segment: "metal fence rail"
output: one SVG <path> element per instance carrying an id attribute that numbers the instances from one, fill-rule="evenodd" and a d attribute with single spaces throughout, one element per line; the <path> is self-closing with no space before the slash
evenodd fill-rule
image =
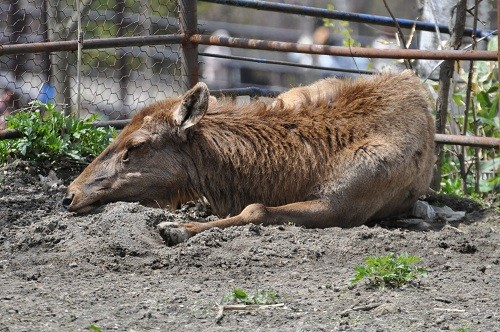
<path id="1" fill-rule="evenodd" d="M 433 59 L 442 60 L 474 60 L 497 61 L 497 52 L 491 51 L 449 50 L 436 50 L 396 49 L 379 49 L 359 47 L 332 46 L 312 44 L 302 44 L 286 42 L 263 40 L 202 35 L 198 34 L 192 36 L 188 39 L 192 42 L 204 45 L 214 45 L 238 48 L 248 49 L 269 50 L 283 52 L 291 52 L 311 54 L 322 54 L 349 57 L 383 58 L 392 59 L 425 59 L 429 60 Z"/>

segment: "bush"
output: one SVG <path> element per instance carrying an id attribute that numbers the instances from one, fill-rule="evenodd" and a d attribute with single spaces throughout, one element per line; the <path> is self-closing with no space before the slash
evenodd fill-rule
<path id="1" fill-rule="evenodd" d="M 33 102 L 31 108 L 21 110 L 7 118 L 7 128 L 17 130 L 22 133 L 22 138 L 0 141 L 0 163 L 5 163 L 10 158 L 26 160 L 38 165 L 58 163 L 80 163 L 85 164 L 89 162 L 110 144 L 116 136 L 116 130 L 109 128 L 97 128 L 91 124 L 96 120 L 96 115 L 84 120 L 79 119 L 74 116 L 68 116 L 56 110 L 54 105 L 37 102 Z"/>

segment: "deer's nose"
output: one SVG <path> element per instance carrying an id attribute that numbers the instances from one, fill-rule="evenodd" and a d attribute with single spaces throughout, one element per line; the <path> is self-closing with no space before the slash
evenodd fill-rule
<path id="1" fill-rule="evenodd" d="M 75 195 L 74 194 L 73 192 L 67 192 L 66 196 L 63 198 L 62 202 L 62 206 L 67 210 L 71 204 Z"/>

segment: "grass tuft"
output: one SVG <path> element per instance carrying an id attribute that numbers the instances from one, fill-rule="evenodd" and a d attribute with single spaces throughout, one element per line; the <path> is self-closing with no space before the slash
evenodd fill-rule
<path id="1" fill-rule="evenodd" d="M 234 289 L 228 294 L 224 295 L 224 300 L 228 303 L 234 304 L 257 305 L 268 305 L 282 303 L 281 299 L 279 297 L 276 292 L 267 290 L 259 291 L 259 290 L 252 294 L 249 294 L 244 291 L 240 289 Z"/>
<path id="2" fill-rule="evenodd" d="M 388 255 L 376 257 L 372 256 L 365 259 L 365 265 L 358 265 L 355 267 L 356 273 L 354 277 L 350 279 L 350 284 L 356 284 L 366 278 L 370 286 L 382 288 L 386 286 L 397 288 L 405 285 L 413 280 L 420 275 L 425 276 L 428 272 L 424 269 L 415 265 L 421 261 L 421 258 L 416 256 L 411 256 L 407 253 L 403 253 L 397 256 L 392 253 L 386 254 Z"/>

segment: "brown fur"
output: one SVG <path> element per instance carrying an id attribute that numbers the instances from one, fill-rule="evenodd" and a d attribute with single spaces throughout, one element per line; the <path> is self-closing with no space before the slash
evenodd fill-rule
<path id="1" fill-rule="evenodd" d="M 181 225 L 192 235 L 212 227 L 225 227 L 250 223 L 275 224 L 290 222 L 308 227 L 349 227 L 405 212 L 428 189 L 433 165 L 433 121 L 428 110 L 427 96 L 418 78 L 408 71 L 398 74 L 387 73 L 357 80 L 327 79 L 306 87 L 295 88 L 278 96 L 271 105 L 257 101 L 241 107 L 231 103 L 220 103 L 210 100 L 206 86 L 200 83 L 182 97 L 161 101 L 142 110 L 107 149 L 69 186 L 65 204 L 69 211 L 87 212 L 104 203 L 120 200 L 140 201 L 151 206 L 175 206 L 182 201 L 205 197 L 220 217 L 234 216 L 219 221 Z"/>
<path id="2" fill-rule="evenodd" d="M 291 110 L 301 110 L 305 105 L 316 104 L 320 104 L 326 101 L 337 99 L 337 95 L 342 85 L 340 80 L 333 78 L 328 78 L 314 83 L 308 86 L 294 88 L 279 95 L 273 105 L 273 107 L 278 107 Z"/>

